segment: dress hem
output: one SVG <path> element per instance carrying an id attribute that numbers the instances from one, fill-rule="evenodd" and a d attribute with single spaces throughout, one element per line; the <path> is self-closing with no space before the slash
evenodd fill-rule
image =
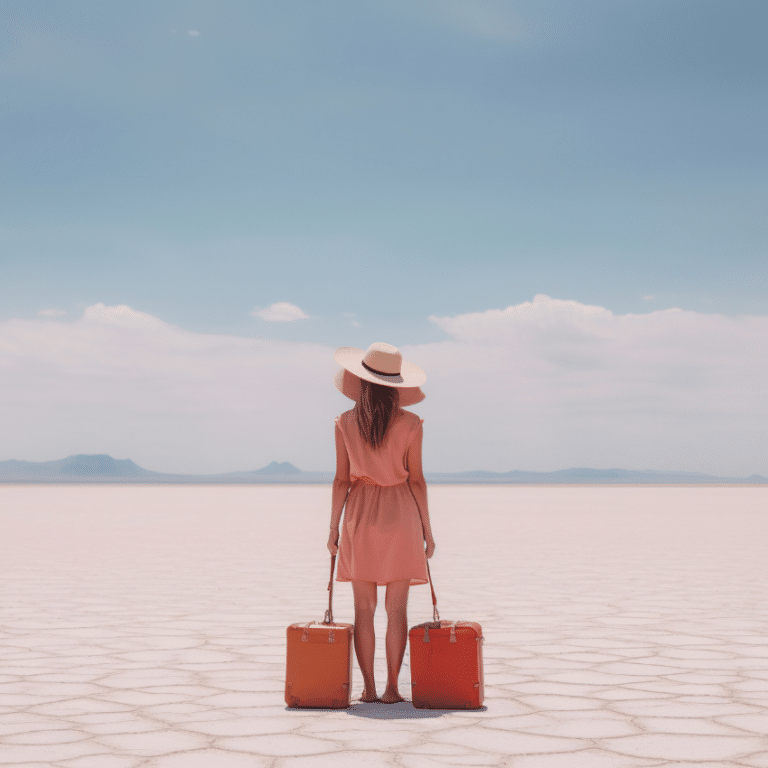
<path id="1" fill-rule="evenodd" d="M 428 580 L 423 580 L 415 578 L 411 578 L 409 586 L 418 586 L 428 584 Z M 392 579 L 388 581 L 376 581 L 377 586 L 385 586 L 391 582 L 403 580 L 409 577 L 404 577 L 401 579 Z M 346 582 L 350 583 L 354 580 L 350 578 L 342 578 L 336 577 L 334 581 L 341 582 Z M 374 580 L 359 579 L 362 581 L 372 581 Z"/>

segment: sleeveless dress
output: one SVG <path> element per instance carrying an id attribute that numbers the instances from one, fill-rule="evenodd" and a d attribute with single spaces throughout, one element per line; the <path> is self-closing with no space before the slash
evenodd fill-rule
<path id="1" fill-rule="evenodd" d="M 413 412 L 401 411 L 390 422 L 381 445 L 374 450 L 361 436 L 352 409 L 335 418 L 336 429 L 340 431 L 349 457 L 351 486 L 346 502 L 338 552 L 337 581 L 365 580 L 384 585 L 394 580 L 409 579 L 411 585 L 428 583 L 423 531 L 417 504 L 407 481 L 406 455 L 411 444 L 421 434 L 423 421 Z"/>

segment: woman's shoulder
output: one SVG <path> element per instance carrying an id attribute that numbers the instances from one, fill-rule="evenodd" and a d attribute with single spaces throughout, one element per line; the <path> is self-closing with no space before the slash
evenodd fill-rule
<path id="1" fill-rule="evenodd" d="M 339 426 L 356 421 L 356 419 L 353 408 L 335 417 L 334 421 Z"/>
<path id="2" fill-rule="evenodd" d="M 401 408 L 397 418 L 409 431 L 417 429 L 422 424 L 423 420 L 416 414 L 410 411 Z"/>

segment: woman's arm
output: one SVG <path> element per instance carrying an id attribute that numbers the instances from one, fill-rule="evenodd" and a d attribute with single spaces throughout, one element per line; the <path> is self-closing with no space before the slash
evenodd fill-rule
<path id="1" fill-rule="evenodd" d="M 335 433 L 336 455 L 336 473 L 332 488 L 332 508 L 328 548 L 332 556 L 336 555 L 338 550 L 339 528 L 342 514 L 350 486 L 350 462 L 340 429 L 336 424 Z"/>
<path id="2" fill-rule="evenodd" d="M 427 488 L 422 467 L 422 447 L 423 429 L 421 424 L 409 448 L 406 461 L 409 474 L 408 483 L 417 505 L 422 524 L 424 539 L 427 545 L 426 550 L 426 557 L 431 558 L 435 549 L 435 544 L 431 529 L 427 499 Z"/>

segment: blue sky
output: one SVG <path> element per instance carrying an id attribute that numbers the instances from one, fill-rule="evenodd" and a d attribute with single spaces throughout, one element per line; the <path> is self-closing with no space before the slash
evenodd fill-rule
<path id="1" fill-rule="evenodd" d="M 526 305 L 538 295 L 604 308 L 618 317 L 680 309 L 704 317 L 768 316 L 766 93 L 766 4 L 760 0 L 602 0 L 295 2 L 52 2 L 7 0 L 0 42 L 0 86 L 3 92 L 0 132 L 0 323 L 26 322 L 39 331 L 82 322 L 87 307 L 124 305 L 186 332 L 334 347 L 384 340 L 403 347 L 446 342 L 446 328 L 433 320 Z M 269 322 L 256 313 L 276 302 L 290 302 L 308 317 L 290 322 Z M 0 458 L 57 458 L 32 439 L 8 444 Z M 586 464 L 575 449 L 551 463 Z M 650 448 L 634 462 L 659 467 Z M 327 468 L 318 443 L 316 458 L 307 468 Z M 768 471 L 768 456 L 763 456 L 750 471 Z M 765 419 L 748 407 L 744 419 Z"/>

